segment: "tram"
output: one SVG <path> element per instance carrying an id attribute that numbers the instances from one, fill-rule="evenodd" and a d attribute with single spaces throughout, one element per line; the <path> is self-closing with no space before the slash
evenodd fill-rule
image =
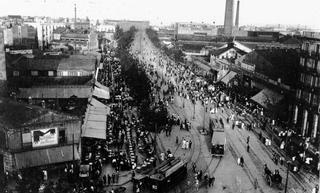
<path id="1" fill-rule="evenodd" d="M 211 148 L 211 152 L 213 156 L 217 156 L 219 157 L 223 156 L 225 151 L 226 145 L 226 136 L 225 132 L 223 128 L 216 128 L 218 129 L 213 129 L 212 139 L 211 142 L 212 146 Z"/>
<path id="2" fill-rule="evenodd" d="M 184 179 L 187 175 L 187 164 L 179 158 L 169 158 L 169 159 L 165 161 L 161 164 L 155 168 L 154 173 L 147 178 L 147 183 L 150 189 L 154 192 L 160 193 L 165 192 L 166 192 L 171 188 Z"/>

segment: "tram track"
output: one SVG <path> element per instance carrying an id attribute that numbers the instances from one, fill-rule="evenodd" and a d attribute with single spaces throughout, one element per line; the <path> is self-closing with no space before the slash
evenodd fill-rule
<path id="1" fill-rule="evenodd" d="M 235 144 L 232 141 L 230 136 L 226 131 L 226 135 L 228 139 L 228 144 L 227 146 L 231 154 L 234 158 L 236 161 L 240 156 L 241 155 L 240 153 L 236 148 Z M 244 163 L 243 169 L 245 173 L 246 173 L 250 182 L 254 185 L 256 178 L 252 172 L 251 172 L 246 163 Z M 260 184 L 258 182 L 257 185 L 257 189 L 262 193 L 264 193 L 264 191 Z"/>
<path id="2" fill-rule="evenodd" d="M 302 191 L 307 191 L 307 189 L 312 189 L 312 188 L 308 182 L 304 179 L 307 179 L 307 177 L 302 174 L 298 173 L 292 174 L 294 173 L 290 173 L 290 177 L 292 177 L 296 183 L 298 183 L 301 188 L 302 186 Z M 266 146 L 260 143 L 260 146 L 262 149 L 269 157 L 271 159 L 273 156 L 271 151 L 276 151 L 274 150 L 268 149 Z M 278 168 L 284 173 L 286 173 L 286 168 L 280 167 Z M 242 136 L 242 140 L 243 139 L 245 138 L 241 132 L 240 131 L 236 131 Z M 278 151 L 275 152 L 277 152 L 283 156 L 285 156 L 286 155 L 282 155 L 282 153 Z M 241 140 L 240 140 L 243 145 L 245 146 L 245 143 Z M 256 154 L 252 151 L 249 152 L 254 154 Z M 247 121 L 249 120 L 247 119 L 246 119 Z M 261 162 L 262 164 L 262 159 Z"/>
<path id="3" fill-rule="evenodd" d="M 210 173 L 212 174 L 215 173 L 215 172 L 219 166 L 223 158 L 219 157 L 218 159 L 214 159 L 214 157 L 212 157 L 208 165 L 206 161 L 207 160 L 201 160 L 201 155 L 203 155 L 203 151 L 202 153 L 203 148 L 205 148 L 201 142 L 201 136 L 198 130 L 194 127 L 194 123 L 193 123 L 189 131 L 191 137 L 193 142 L 193 148 L 191 148 L 189 156 L 187 160 L 186 161 L 187 163 L 192 162 L 199 163 L 197 162 L 204 161 L 205 164 L 204 173 L 211 168 L 212 164 L 216 164 L 215 165 Z M 177 193 L 186 192 L 186 190 L 191 188 L 192 190 L 194 187 L 195 183 L 188 183 L 190 177 L 192 178 L 194 174 L 193 172 L 189 172 L 191 171 L 191 167 L 189 165 L 188 174 L 188 179 L 183 183 L 177 186 L 174 190 Z M 191 124 L 193 121 L 187 115 L 185 111 L 181 112 L 181 110 L 177 110 L 175 106 L 171 104 L 169 104 L 168 109 L 170 109 L 182 118 L 187 119 Z M 175 85 L 177 85 L 175 81 L 172 77 L 169 77 L 165 76 L 162 69 L 159 69 L 159 65 L 156 61 L 151 62 L 146 60 L 148 62 L 146 63 L 151 63 L 155 66 L 157 66 L 157 73 L 159 73 L 162 78 L 173 83 Z M 159 138 L 162 147 L 164 147 L 162 143 L 160 138 Z M 180 145 L 176 148 L 175 153 L 180 146 Z M 156 50 L 153 46 L 151 50 Z M 195 142 L 198 142 L 197 147 Z M 154 78 L 150 77 L 149 78 L 153 80 L 153 79 Z M 140 48 L 141 46 L 141 41 L 140 43 Z M 183 184 L 186 183 L 188 184 Z"/>
<path id="4" fill-rule="evenodd" d="M 290 178 L 291 176 L 294 181 L 291 183 L 296 183 L 301 187 L 303 192 L 305 192 L 309 189 L 311 190 L 312 188 L 311 181 L 312 176 L 308 176 L 302 172 L 298 172 L 300 173 L 290 173 Z M 286 155 L 276 147 L 272 145 L 272 149 L 269 149 L 260 142 L 260 146 L 264 152 L 268 155 L 269 159 L 273 157 L 272 152 L 274 151 L 281 155 L 281 156 L 286 157 Z M 248 124 L 252 123 L 256 118 L 254 117 L 251 116 L 253 115 L 246 114 L 245 116 L 241 117 L 240 116 L 241 121 L 245 122 Z M 245 145 L 243 133 L 241 133 L 238 129 L 238 133 L 242 136 L 242 140 L 239 139 L 244 147 Z M 283 167 L 279 167 L 279 168 L 285 175 L 286 171 L 286 168 L 285 166 Z M 252 157 L 254 155 L 250 154 L 255 152 L 253 152 L 251 150 L 249 155 Z M 255 162 L 258 163 L 260 166 L 262 162 L 263 163 L 261 159 L 261 163 Z M 257 136 L 257 133 L 254 132 L 254 135 Z M 233 111 L 232 109 L 229 110 Z M 257 154 L 256 157 L 258 157 Z M 309 183 L 308 181 L 309 178 Z"/>

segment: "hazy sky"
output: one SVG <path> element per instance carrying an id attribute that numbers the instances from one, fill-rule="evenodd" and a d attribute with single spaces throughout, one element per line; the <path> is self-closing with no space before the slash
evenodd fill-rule
<path id="1" fill-rule="evenodd" d="M 167 23 L 178 21 L 212 22 L 214 21 L 218 24 L 223 24 L 225 7 L 225 0 L 134 0 L 0 0 L 0 15 L 16 14 L 33 16 L 36 15 L 44 15 L 56 17 L 60 16 L 67 17 L 73 17 L 74 2 L 77 4 L 78 16 L 83 18 L 87 17 L 95 19 L 99 18 L 118 19 L 148 20 L 155 24 L 159 24 L 160 22 Z M 253 24 L 298 24 L 302 26 L 306 25 L 316 29 L 320 29 L 320 0 L 240 0 L 240 25 Z"/>

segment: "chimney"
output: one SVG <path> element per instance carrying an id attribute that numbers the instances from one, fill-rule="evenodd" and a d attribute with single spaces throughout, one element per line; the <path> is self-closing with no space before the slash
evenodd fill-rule
<path id="1" fill-rule="evenodd" d="M 74 12 L 75 16 L 74 20 L 75 18 L 74 22 L 74 26 L 76 26 L 76 18 L 77 20 L 76 13 L 76 4 L 74 4 Z"/>
<path id="2" fill-rule="evenodd" d="M 235 21 L 235 25 L 236 29 L 239 29 L 239 12 L 240 4 L 240 0 L 238 0 L 237 3 L 236 17 Z"/>

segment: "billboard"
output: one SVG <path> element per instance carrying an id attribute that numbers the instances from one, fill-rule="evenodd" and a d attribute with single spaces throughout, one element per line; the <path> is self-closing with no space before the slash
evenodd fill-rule
<path id="1" fill-rule="evenodd" d="M 58 129 L 56 128 L 50 128 L 46 129 L 42 129 L 34 130 L 31 131 L 32 147 L 40 147 L 45 146 L 58 144 Z"/>

